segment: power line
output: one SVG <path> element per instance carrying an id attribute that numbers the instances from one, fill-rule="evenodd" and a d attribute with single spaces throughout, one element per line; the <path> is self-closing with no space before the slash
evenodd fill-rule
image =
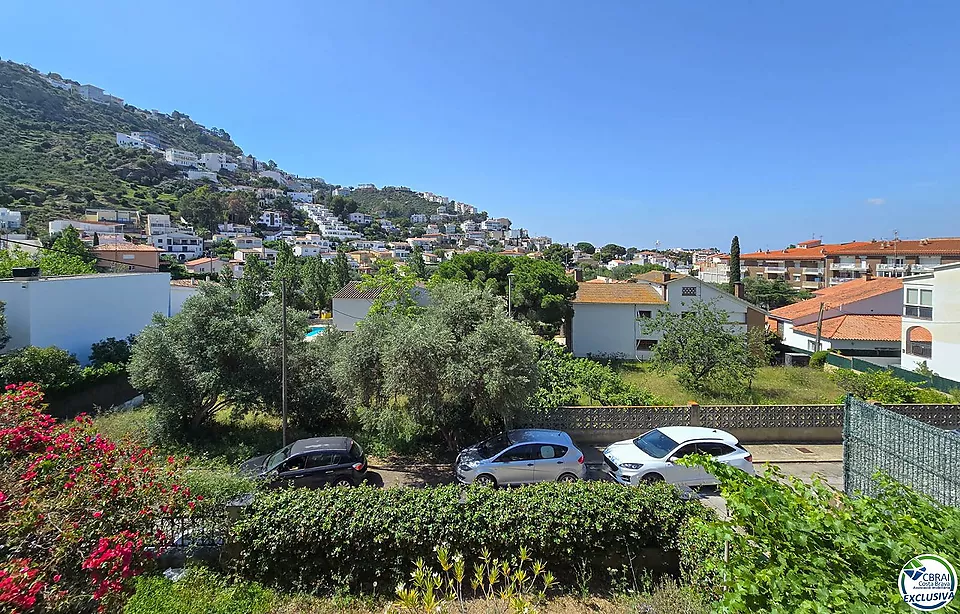
<path id="1" fill-rule="evenodd" d="M 82 256 L 80 254 L 67 250 L 44 246 L 11 239 L 7 238 L 2 238 L 0 240 L 17 245 L 27 246 L 35 249 L 75 256 Z M 159 266 L 155 267 L 148 265 L 124 262 L 124 261 L 105 258 L 98 256 L 94 257 L 99 261 L 143 268 L 157 272 L 162 272 Z"/>

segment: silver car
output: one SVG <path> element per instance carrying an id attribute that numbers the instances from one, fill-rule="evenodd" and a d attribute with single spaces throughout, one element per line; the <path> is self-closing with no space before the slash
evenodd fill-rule
<path id="1" fill-rule="evenodd" d="M 475 483 L 490 486 L 524 484 L 549 481 L 571 482 L 585 478 L 586 472 L 583 453 L 575 446 L 568 434 L 561 431 L 534 429 L 520 429 L 506 432 L 463 450 L 456 460 L 456 475 L 458 482 L 465 484 Z"/>

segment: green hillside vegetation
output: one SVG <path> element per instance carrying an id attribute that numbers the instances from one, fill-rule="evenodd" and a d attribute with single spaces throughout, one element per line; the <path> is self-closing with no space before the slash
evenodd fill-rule
<path id="1" fill-rule="evenodd" d="M 352 192 L 349 198 L 357 202 L 361 212 L 372 214 L 386 210 L 388 218 L 407 218 L 414 213 L 435 214 L 437 210 L 438 204 L 427 201 L 417 193 L 388 186 L 386 186 L 378 190 L 359 190 Z"/>
<path id="2" fill-rule="evenodd" d="M 31 68 L 7 61 L 0 61 L 0 205 L 24 212 L 26 229 L 38 235 L 46 234 L 46 222 L 57 217 L 79 217 L 87 207 L 134 208 L 151 213 L 165 213 L 175 208 L 179 197 L 195 189 L 198 184 L 178 178 L 178 173 L 157 154 L 140 150 L 123 150 L 115 145 L 115 132 L 152 131 L 175 147 L 201 153 L 210 151 L 236 154 L 243 153 L 225 131 L 205 128 L 179 112 L 156 116 L 132 106 L 103 105 L 85 101 L 76 93 L 56 89 Z"/>

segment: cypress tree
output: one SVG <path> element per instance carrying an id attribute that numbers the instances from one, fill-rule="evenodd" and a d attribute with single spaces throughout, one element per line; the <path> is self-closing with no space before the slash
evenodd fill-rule
<path id="1" fill-rule="evenodd" d="M 730 250 L 729 275 L 729 280 L 731 284 L 741 282 L 740 251 L 739 238 L 735 235 L 732 240 Z"/>

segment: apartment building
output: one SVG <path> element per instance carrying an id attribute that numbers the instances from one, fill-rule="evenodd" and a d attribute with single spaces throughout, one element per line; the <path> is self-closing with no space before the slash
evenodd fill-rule
<path id="1" fill-rule="evenodd" d="M 834 284 L 864 276 L 868 274 L 878 277 L 903 277 L 907 275 L 925 274 L 930 273 L 938 266 L 960 262 L 960 238 L 929 238 L 920 240 L 873 241 L 847 245 L 832 252 L 828 263 L 830 271 L 830 283 Z"/>
<path id="2" fill-rule="evenodd" d="M 133 210 L 123 210 L 91 208 L 85 210 L 84 217 L 85 222 L 95 222 L 118 224 L 122 224 L 126 231 L 134 231 L 138 230 L 141 224 L 141 215 L 139 211 Z"/>
<path id="3" fill-rule="evenodd" d="M 192 233 L 177 231 L 171 231 L 163 234 L 150 236 L 150 241 L 153 246 L 174 257 L 180 262 L 184 262 L 198 258 L 203 253 L 203 240 Z"/>
<path id="4" fill-rule="evenodd" d="M 222 170 L 233 172 L 238 168 L 238 164 L 230 157 L 224 153 L 210 152 L 212 153 L 202 153 L 199 158 L 199 164 L 211 172 L 216 173 Z"/>
<path id="5" fill-rule="evenodd" d="M 260 247 L 258 248 L 247 248 L 235 250 L 234 259 L 242 264 L 246 259 L 252 255 L 256 255 L 260 260 L 266 262 L 269 266 L 273 266 L 276 262 L 278 251 L 268 248 Z"/>
<path id="6" fill-rule="evenodd" d="M 116 132 L 116 143 L 120 148 L 151 149 L 157 149 L 152 145 L 151 145 L 139 138 L 124 133 Z"/>
<path id="7" fill-rule="evenodd" d="M 413 224 L 423 224 L 428 221 L 428 217 L 426 214 L 416 213 L 410 216 L 410 222 Z"/>
<path id="8" fill-rule="evenodd" d="M 192 152 L 171 148 L 169 148 L 164 151 L 164 157 L 167 162 L 175 166 L 190 167 L 196 167 L 198 163 L 198 158 L 196 154 Z"/>
<path id="9" fill-rule="evenodd" d="M 343 187 L 339 187 L 332 190 L 332 195 L 335 196 L 348 197 L 352 192 L 351 188 Z"/>
<path id="10" fill-rule="evenodd" d="M 960 262 L 933 267 L 930 272 L 903 278 L 903 306 L 900 365 L 904 369 L 913 370 L 923 362 L 935 373 L 949 379 L 960 380 Z"/>
<path id="11" fill-rule="evenodd" d="M 148 145 L 158 149 L 164 149 L 165 146 L 161 138 L 157 133 L 150 131 L 134 131 L 129 135 L 134 138 L 142 141 Z"/>
<path id="12" fill-rule="evenodd" d="M 359 212 L 355 212 L 348 215 L 349 221 L 362 225 L 370 225 L 373 221 L 373 216 Z"/>
<path id="13" fill-rule="evenodd" d="M 262 212 L 258 220 L 258 224 L 271 228 L 278 228 L 282 227 L 283 221 L 283 217 L 282 213 L 278 211 L 267 210 Z"/>
<path id="14" fill-rule="evenodd" d="M 175 226 L 173 224 L 169 215 L 163 214 L 148 214 L 146 217 L 146 223 L 145 227 L 148 236 L 162 235 L 175 230 Z"/>

